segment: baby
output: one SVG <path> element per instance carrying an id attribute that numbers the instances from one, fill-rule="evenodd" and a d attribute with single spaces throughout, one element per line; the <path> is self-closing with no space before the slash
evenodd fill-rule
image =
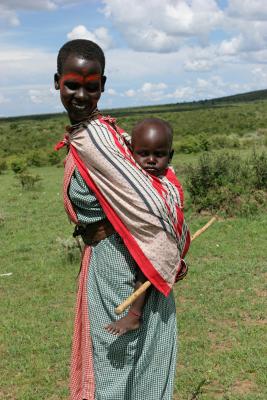
<path id="1" fill-rule="evenodd" d="M 172 148 L 173 134 L 171 126 L 166 122 L 157 118 L 147 118 L 136 124 L 132 131 L 131 148 L 133 157 L 138 164 L 147 172 L 155 177 L 159 177 L 163 175 L 171 160 L 174 152 Z M 146 294 L 144 293 L 133 303 L 128 312 L 124 317 L 105 326 L 105 328 L 108 332 L 119 336 L 135 329 L 139 328 L 143 309 L 145 302 Z M 138 267 L 137 276 L 135 287 L 136 291 L 146 279 Z"/>

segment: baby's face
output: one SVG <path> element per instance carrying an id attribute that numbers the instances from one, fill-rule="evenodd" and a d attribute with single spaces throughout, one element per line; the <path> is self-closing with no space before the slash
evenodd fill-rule
<path id="1" fill-rule="evenodd" d="M 139 131 L 135 131 L 132 138 L 132 147 L 133 157 L 138 164 L 145 170 L 149 173 L 154 176 L 158 176 L 163 175 L 165 170 L 168 166 L 168 164 L 172 156 L 173 151 L 171 149 L 170 138 L 169 134 L 162 129 L 162 127 L 152 126 L 147 125 L 140 127 Z"/>

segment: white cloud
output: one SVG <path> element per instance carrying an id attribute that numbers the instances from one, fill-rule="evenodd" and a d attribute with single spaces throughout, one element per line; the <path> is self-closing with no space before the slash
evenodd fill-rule
<path id="1" fill-rule="evenodd" d="M 219 53 L 222 55 L 233 55 L 237 54 L 241 49 L 242 51 L 243 39 L 243 38 L 240 34 L 238 37 L 234 37 L 229 40 L 223 40 L 220 45 L 219 48 Z"/>
<path id="2" fill-rule="evenodd" d="M 112 89 L 114 88 L 110 88 L 106 90 L 106 93 L 111 96 L 116 96 L 117 94 L 116 90 Z"/>
<path id="3" fill-rule="evenodd" d="M 61 3 L 59 1 L 55 0 L 54 1 L 48 0 L 1 0 L 1 5 L 2 5 L 11 10 L 52 10 L 56 8 L 57 4 L 57 3 Z"/>
<path id="4" fill-rule="evenodd" d="M 0 21 L 2 21 L 2 24 L 5 25 L 18 26 L 20 23 L 17 13 L 20 10 L 52 10 L 56 8 L 55 2 L 47 0 L 40 1 L 28 0 L 22 0 L 24 1 L 16 0 L 18 1 L 1 0 L 0 9 Z"/>
<path id="5" fill-rule="evenodd" d="M 1 94 L 0 95 L 0 104 L 9 103 L 10 101 L 10 99 L 5 96 Z"/>
<path id="6" fill-rule="evenodd" d="M 252 69 L 253 79 L 253 80 L 256 84 L 260 85 L 260 88 L 267 87 L 267 67 L 265 66 L 257 66 Z"/>
<path id="7" fill-rule="evenodd" d="M 212 59 L 197 59 L 193 60 L 189 60 L 185 61 L 184 66 L 185 70 L 188 71 L 210 71 L 216 64 L 216 60 Z"/>
<path id="8" fill-rule="evenodd" d="M 130 89 L 125 92 L 125 96 L 130 97 L 134 97 L 136 95 L 136 91 L 132 89 Z"/>
<path id="9" fill-rule="evenodd" d="M 48 82 L 53 83 L 53 75 L 56 69 L 56 54 L 48 53 L 38 49 L 34 49 L 26 48 L 22 49 L 2 46 L 0 52 L 0 85 L 4 87 L 7 86 L 21 85 L 23 81 L 25 85 L 35 83 L 33 84 Z"/>
<path id="10" fill-rule="evenodd" d="M 147 102 L 147 101 L 151 102 L 160 101 L 165 98 L 166 94 L 165 93 L 166 88 L 167 90 L 167 85 L 164 83 L 157 83 L 145 82 L 140 88 L 135 90 L 134 89 L 130 89 L 126 91 L 125 91 L 124 95 L 127 97 L 134 97 L 140 102 Z"/>
<path id="11" fill-rule="evenodd" d="M 148 101 L 153 102 L 162 100 L 165 96 L 165 90 L 167 87 L 167 85 L 163 83 L 153 83 L 145 82 L 140 88 L 136 90 L 132 89 L 125 91 L 124 95 L 128 97 L 134 97 L 140 102 L 146 102 Z"/>
<path id="12" fill-rule="evenodd" d="M 19 20 L 15 12 L 9 9 L 4 5 L 0 4 L 0 21 L 2 24 L 3 25 L 10 25 L 14 27 L 19 25 Z"/>
<path id="13" fill-rule="evenodd" d="M 56 93 L 54 88 L 47 86 L 42 87 L 34 88 L 28 90 L 28 94 L 30 101 L 34 104 L 43 104 L 50 103 L 54 96 L 55 97 L 56 97 Z"/>
<path id="14" fill-rule="evenodd" d="M 67 34 L 67 36 L 69 40 L 78 39 L 87 39 L 95 42 L 99 44 L 99 46 L 105 50 L 109 49 L 113 46 L 112 39 L 109 34 L 107 29 L 104 27 L 100 27 L 92 31 L 87 30 L 87 28 L 83 25 L 79 25 L 75 27 L 74 27 L 72 31 Z"/>
<path id="15" fill-rule="evenodd" d="M 130 0 L 103 0 L 104 5 L 103 12 L 107 18 L 111 19 L 113 23 L 122 34 L 131 48 L 140 51 L 169 52 L 178 50 L 186 39 L 193 37 L 197 39 L 204 39 L 215 27 L 219 26 L 223 18 L 223 13 L 218 6 L 215 0 L 138 0 L 134 1 Z"/>
<path id="16" fill-rule="evenodd" d="M 91 0 L 95 18 L 92 25 L 68 25 L 70 20 L 64 19 L 64 8 L 85 0 L 22 0 L 0 0 L 0 20 L 15 26 L 19 24 L 20 11 L 43 11 L 47 13 L 60 9 L 65 27 L 57 26 L 58 40 L 62 41 L 66 40 L 66 25 L 69 30 L 68 39 L 83 37 L 96 41 L 105 50 L 106 62 L 107 87 L 100 104 L 109 105 L 113 107 L 195 100 L 222 96 L 243 91 L 259 89 L 267 86 L 267 1 L 228 0 L 228 7 L 219 8 L 220 1 L 214 0 L 98 0 Z M 31 48 L 25 40 L 25 48 L 12 45 L 12 40 L 16 40 L 19 28 L 7 32 L 2 38 L 0 57 L 1 114 L 16 113 L 47 112 L 61 108 L 58 92 L 50 91 L 56 66 L 56 53 L 49 53 L 37 48 Z M 99 17 L 95 7 L 100 7 L 108 20 Z M 29 26 L 21 28 L 25 37 L 29 41 Z M 112 43 L 111 32 L 116 41 L 117 49 Z M 216 36 L 211 35 L 215 28 L 220 29 Z M 49 36 L 49 47 L 53 45 Z M 29 21 L 32 13 L 28 12 Z M 44 28 L 41 23 L 40 32 Z"/>
<path id="17" fill-rule="evenodd" d="M 167 87 L 168 86 L 164 83 L 151 83 L 147 82 L 145 83 L 144 83 L 141 89 L 142 92 L 146 93 L 150 93 L 154 91 L 163 90 L 165 90 Z"/>
<path id="18" fill-rule="evenodd" d="M 178 88 L 173 92 L 172 93 L 168 93 L 166 96 L 167 99 L 171 99 L 177 101 L 183 102 L 184 101 L 189 101 L 193 99 L 194 99 L 194 97 L 195 91 L 193 87 L 185 86 L 187 87 L 182 87 Z"/>
<path id="19" fill-rule="evenodd" d="M 242 19 L 253 20 L 261 21 L 262 20 L 267 20 L 267 2 L 264 0 L 228 0 L 228 7 L 227 11 L 229 16 Z"/>
<path id="20" fill-rule="evenodd" d="M 0 19 L 3 25 L 7 25 L 16 26 L 20 25 L 20 21 L 17 15 L 19 11 L 53 11 L 59 7 L 63 7 L 70 4 L 80 3 L 82 0 L 1 0 L 0 7 Z"/>

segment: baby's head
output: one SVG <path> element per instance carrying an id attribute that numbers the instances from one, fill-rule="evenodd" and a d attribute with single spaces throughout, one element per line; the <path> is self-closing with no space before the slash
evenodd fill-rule
<path id="1" fill-rule="evenodd" d="M 170 125 L 162 119 L 156 118 L 147 118 L 135 125 L 132 132 L 132 149 L 133 157 L 140 166 L 149 173 L 154 176 L 158 176 L 163 175 L 173 155 L 172 143 L 173 139 L 173 131 Z"/>
<path id="2" fill-rule="evenodd" d="M 99 100 L 104 89 L 106 78 L 104 75 L 105 63 L 105 57 L 101 48 L 95 43 L 89 40 L 81 39 L 77 39 L 68 42 L 63 45 L 59 51 L 57 61 L 57 72 L 54 77 L 55 84 L 55 88 L 60 91 L 61 100 L 63 105 L 68 113 L 70 120 L 73 124 L 81 122 L 89 118 L 91 114 L 96 108 Z"/>

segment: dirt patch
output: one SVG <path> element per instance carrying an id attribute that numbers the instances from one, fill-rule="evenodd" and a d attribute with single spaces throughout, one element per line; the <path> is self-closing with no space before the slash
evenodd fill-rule
<path id="1" fill-rule="evenodd" d="M 208 337 L 211 342 L 211 351 L 230 351 L 232 348 L 232 342 L 229 340 L 220 340 L 217 336 L 215 332 L 211 331 L 212 332 L 208 332 Z"/>
<path id="2" fill-rule="evenodd" d="M 183 304 L 188 303 L 189 299 L 183 296 L 177 296 L 176 301 L 177 305 L 176 309 L 177 308 L 178 311 L 179 309 L 179 304 Z"/>
<path id="3" fill-rule="evenodd" d="M 255 391 L 257 387 L 255 383 L 247 379 L 248 380 L 237 380 L 233 385 L 231 389 L 232 394 L 241 395 L 245 395 Z"/>
<path id="4" fill-rule="evenodd" d="M 211 320 L 211 322 L 210 323 L 219 328 L 216 329 L 222 329 L 229 328 L 229 327 L 233 329 L 238 329 L 238 321 L 233 319 L 221 319 L 219 320 Z"/>
<path id="5" fill-rule="evenodd" d="M 225 394 L 225 389 L 222 384 L 221 384 L 217 381 L 213 381 L 206 383 L 202 390 L 202 393 L 207 394 L 211 397 L 210 398 L 218 400 L 223 399 Z"/>
<path id="6" fill-rule="evenodd" d="M 256 294 L 257 297 L 263 297 L 263 298 L 267 297 L 267 290 L 262 289 L 264 290 L 255 289 L 257 290 L 254 290 Z"/>
<path id="7" fill-rule="evenodd" d="M 222 352 L 231 351 L 233 346 L 231 342 L 225 340 L 221 342 L 217 341 L 211 345 L 211 351 L 215 351 L 214 352 L 218 351 Z"/>
<path id="8" fill-rule="evenodd" d="M 251 326 L 263 326 L 267 325 L 267 319 L 265 318 L 260 318 L 256 319 L 252 317 L 251 316 L 251 315 L 247 313 L 242 313 L 242 321 L 244 321 L 246 325 Z"/>

